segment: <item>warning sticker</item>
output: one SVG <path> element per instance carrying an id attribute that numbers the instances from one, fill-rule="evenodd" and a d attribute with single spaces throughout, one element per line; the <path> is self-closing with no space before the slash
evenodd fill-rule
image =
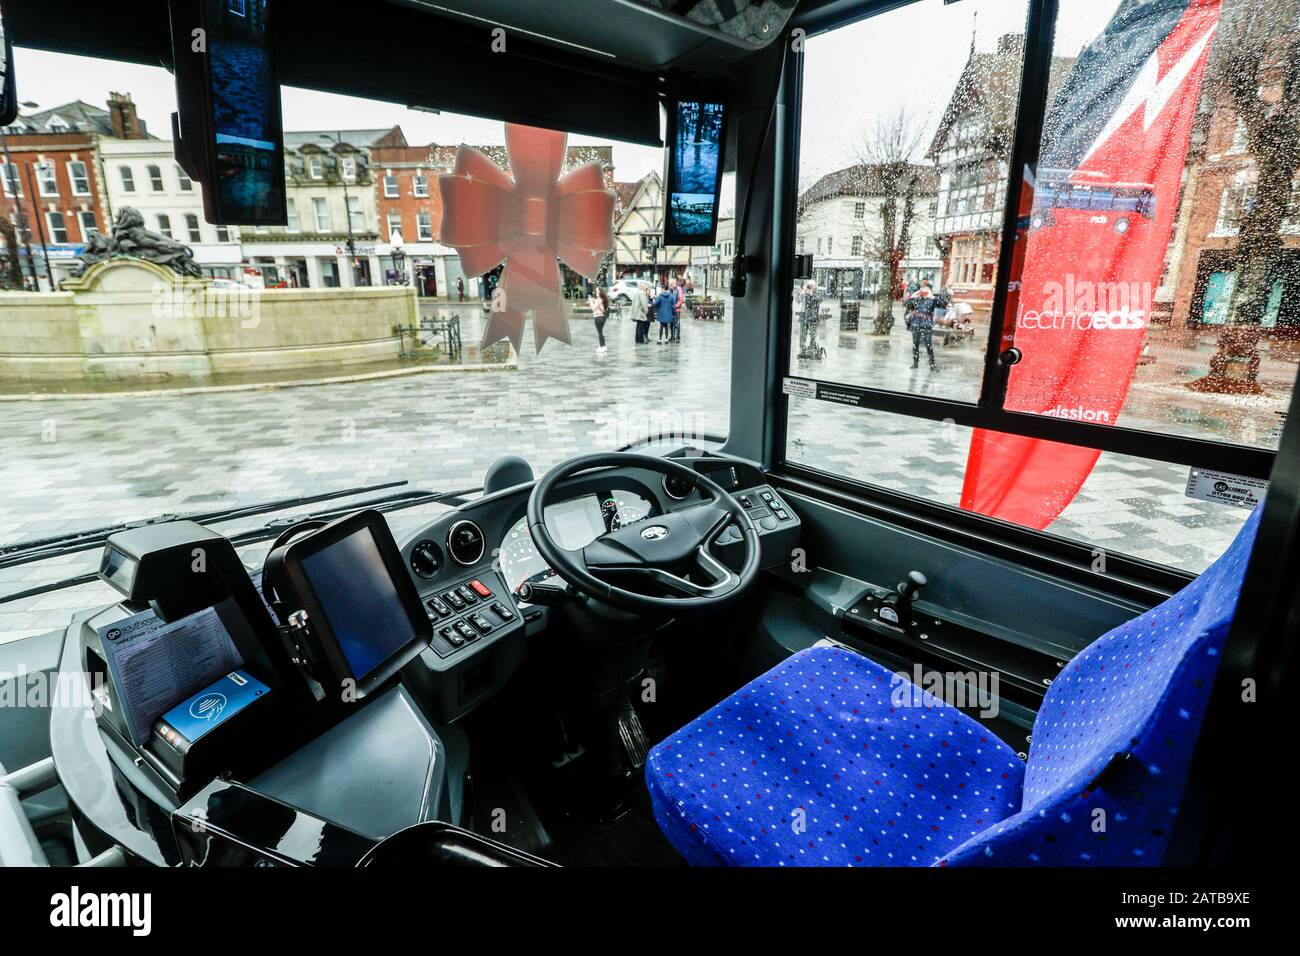
<path id="1" fill-rule="evenodd" d="M 1253 509 L 1263 497 L 1268 487 L 1267 480 L 1203 469 L 1191 468 L 1185 493 L 1187 497 L 1233 505 Z"/>
<path id="2" fill-rule="evenodd" d="M 802 398 L 817 399 L 817 386 L 816 382 L 786 377 L 783 381 L 783 392 L 788 395 Z"/>

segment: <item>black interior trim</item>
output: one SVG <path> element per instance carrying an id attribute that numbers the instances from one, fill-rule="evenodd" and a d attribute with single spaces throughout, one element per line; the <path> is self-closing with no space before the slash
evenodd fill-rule
<path id="1" fill-rule="evenodd" d="M 1300 481 L 1300 396 L 1293 392 L 1280 445 L 1278 467 L 1263 505 L 1263 515 L 1189 773 L 1187 790 L 1175 824 L 1171 848 L 1180 848 L 1180 856 L 1166 861 L 1171 864 L 1241 864 L 1259 859 L 1266 851 L 1272 859 L 1287 859 L 1296 842 L 1296 828 L 1282 824 L 1295 805 L 1289 788 L 1282 786 L 1276 761 L 1290 747 L 1297 687 L 1295 662 L 1297 638 L 1300 633 Z M 1254 699 L 1246 700 L 1246 681 L 1253 682 Z"/>
<path id="2" fill-rule="evenodd" d="M 826 385 L 826 389 L 819 389 L 819 400 L 935 421 L 951 421 L 960 426 L 980 428 L 1148 459 L 1218 470 L 1267 479 L 1272 471 L 1276 453 L 1266 448 L 1239 446 L 1205 439 L 1130 428 L 1069 421 L 1048 416 L 1008 411 L 954 400 L 878 389 L 862 386 L 787 375 L 790 380 Z M 825 392 L 833 393 L 833 399 L 827 398 Z"/>
<path id="3" fill-rule="evenodd" d="M 1186 586 L 1196 575 L 1109 551 L 1105 575 L 1092 572 L 1093 550 L 1084 544 L 937 503 L 785 462 L 768 474 L 768 481 L 782 490 L 805 495 L 849 511 L 1016 564 L 1125 601 L 1151 608 Z"/>
<path id="4" fill-rule="evenodd" d="M 826 32 L 872 16 L 916 2 L 916 0 L 805 0 L 790 21 L 790 27 L 801 29 L 810 35 Z M 946 0 L 946 2 L 957 2 L 957 0 Z"/>
<path id="5" fill-rule="evenodd" d="M 1014 323 L 1007 334 L 1007 303 L 1011 289 L 1012 268 L 1017 245 L 1024 169 L 1037 166 L 1046 111 L 1059 0 L 1029 0 L 1024 50 L 1013 142 L 1008 164 L 1008 179 L 1004 202 L 1004 213 L 997 276 L 1001 281 L 995 282 L 979 405 L 989 408 L 1003 409 L 1010 368 L 998 361 L 999 354 L 1014 343 Z"/>
<path id="6" fill-rule="evenodd" d="M 359 5 L 341 0 L 280 0 L 278 58 L 282 84 L 604 137 L 655 146 L 661 145 L 659 122 L 660 78 L 654 73 L 575 54 L 559 60 L 553 47 L 517 34 L 509 36 L 509 56 L 492 53 L 490 28 L 388 2 Z M 64 0 L 56 17 L 34 2 L 6 3 L 4 11 L 15 45 L 101 59 L 169 66 L 171 41 L 167 0 L 141 0 L 130 5 L 131 29 L 122 29 L 123 6 L 91 0 Z M 534 90 L 581 90 L 581 97 L 531 96 Z"/>

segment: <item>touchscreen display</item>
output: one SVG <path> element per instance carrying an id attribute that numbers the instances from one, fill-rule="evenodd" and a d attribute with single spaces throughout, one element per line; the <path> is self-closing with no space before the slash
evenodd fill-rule
<path id="1" fill-rule="evenodd" d="M 304 557 L 301 565 L 355 678 L 362 679 L 417 637 L 369 528 L 364 528 L 319 552 Z"/>
<path id="2" fill-rule="evenodd" d="M 590 495 L 549 506 L 545 510 L 545 522 L 555 542 L 560 548 L 567 550 L 580 550 L 605 533 L 606 529 L 599 502 L 596 496 Z"/>
<path id="3" fill-rule="evenodd" d="M 268 0 L 206 0 L 212 121 L 216 168 L 208 188 L 215 190 L 222 222 L 282 222 L 284 205 L 284 171 L 278 145 L 281 139 L 279 88 L 273 65 Z"/>

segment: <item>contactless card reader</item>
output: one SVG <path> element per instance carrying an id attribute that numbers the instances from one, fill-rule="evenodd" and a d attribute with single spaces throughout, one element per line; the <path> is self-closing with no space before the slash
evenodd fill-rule
<path id="1" fill-rule="evenodd" d="M 264 709 L 263 702 L 271 692 L 264 683 L 241 669 L 229 673 L 173 707 L 155 721 L 147 747 L 182 780 L 226 769 L 218 757 L 232 751 L 253 750 L 251 737 L 262 727 L 255 713 Z"/>

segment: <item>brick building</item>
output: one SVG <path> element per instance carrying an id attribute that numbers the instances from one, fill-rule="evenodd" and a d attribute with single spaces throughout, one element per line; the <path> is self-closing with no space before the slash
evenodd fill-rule
<path id="1" fill-rule="evenodd" d="M 1156 297 L 1156 314 L 1175 328 L 1210 329 L 1227 321 L 1237 278 L 1237 239 L 1242 218 L 1255 202 L 1259 169 L 1257 153 L 1262 145 L 1251 143 L 1248 131 L 1227 94 L 1215 95 L 1216 87 L 1207 83 L 1185 174 L 1178 217 L 1161 288 Z M 1273 286 L 1262 323 L 1273 338 L 1300 339 L 1300 157 L 1295 158 L 1288 214 L 1280 225 L 1280 257 L 1273 269 Z M 1260 98 L 1268 103 L 1280 95 L 1283 79 L 1277 66 L 1286 59 L 1280 56 L 1261 71 L 1259 91 Z M 1278 37 L 1279 44 L 1298 42 L 1294 33 Z"/>
<path id="2" fill-rule="evenodd" d="M 453 169 L 457 147 L 434 144 L 415 146 L 407 144 L 404 138 L 391 137 L 385 142 L 378 142 L 369 150 L 374 171 L 375 195 L 380 241 L 387 250 L 386 271 L 392 269 L 391 252 L 394 234 L 400 233 L 407 272 L 421 295 L 454 296 L 458 279 L 463 279 L 467 296 L 476 297 L 479 293 L 477 277 L 463 275 L 455 250 L 440 243 L 442 208 L 438 177 Z M 611 146 L 568 146 L 564 171 L 589 162 L 600 163 L 607 186 L 613 189 L 613 154 Z M 476 147 L 506 171 L 511 172 L 505 146 L 492 145 Z M 573 284 L 577 278 L 565 267 L 565 284 Z"/>
<path id="3" fill-rule="evenodd" d="M 0 214 L 14 223 L 21 271 L 29 282 L 34 275 L 46 289 L 71 273 L 91 230 L 108 231 L 112 213 L 107 203 L 104 174 L 96 146 L 98 138 L 141 139 L 150 136 L 143 122 L 139 120 L 129 94 L 112 93 L 106 110 L 78 101 L 20 116 L 4 130 L 0 163 Z"/>

